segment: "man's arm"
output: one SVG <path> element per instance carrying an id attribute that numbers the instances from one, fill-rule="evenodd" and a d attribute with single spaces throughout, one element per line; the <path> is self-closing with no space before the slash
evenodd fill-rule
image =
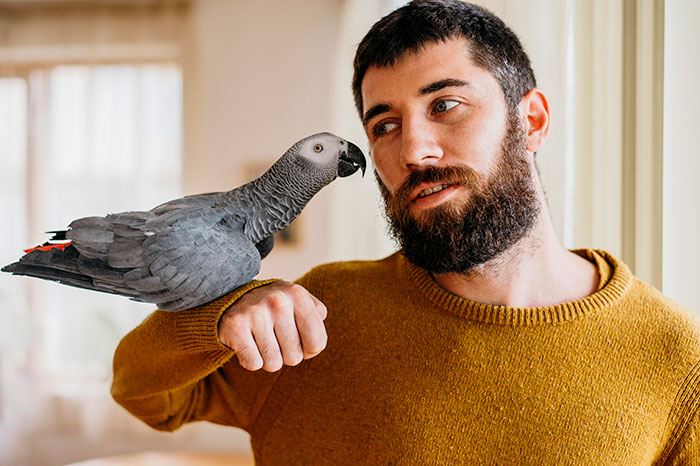
<path id="1" fill-rule="evenodd" d="M 677 433 L 678 437 L 672 438 L 666 449 L 666 455 L 654 464 L 660 466 L 700 466 L 700 413 L 696 412 L 687 422 L 684 431 Z"/>
<path id="2" fill-rule="evenodd" d="M 653 466 L 700 466 L 700 360 L 693 365 L 689 374 L 685 376 L 684 381 L 675 397 L 674 403 L 669 412 L 664 439 L 663 449 Z"/>
<path id="3" fill-rule="evenodd" d="M 325 348 L 325 307 L 303 287 L 286 282 L 264 281 L 250 283 L 217 300 L 197 308 L 178 312 L 156 311 L 122 340 L 115 353 L 112 393 L 115 400 L 146 423 L 159 430 L 175 430 L 187 421 L 204 420 L 247 429 L 254 420 L 263 400 L 278 374 L 281 359 L 288 365 L 296 365 L 303 358 L 310 358 Z M 251 372 L 230 358 L 236 354 L 231 348 L 240 350 L 239 358 L 251 369 L 262 367 L 266 370 Z"/>

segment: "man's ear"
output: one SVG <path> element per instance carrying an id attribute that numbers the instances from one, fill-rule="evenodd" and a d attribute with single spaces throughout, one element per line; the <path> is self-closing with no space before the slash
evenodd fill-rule
<path id="1" fill-rule="evenodd" d="M 548 134 L 549 130 L 550 117 L 549 106 L 547 99 L 543 92 L 537 88 L 532 88 L 522 99 L 519 105 L 520 111 L 523 118 L 527 134 L 527 150 L 532 153 L 536 153 L 543 144 Z"/>

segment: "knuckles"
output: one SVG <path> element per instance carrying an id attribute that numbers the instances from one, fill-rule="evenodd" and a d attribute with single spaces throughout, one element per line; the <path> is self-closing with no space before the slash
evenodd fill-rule
<path id="1" fill-rule="evenodd" d="M 272 310 L 276 310 L 285 309 L 290 307 L 291 301 L 284 291 L 276 290 L 270 292 L 264 299 L 265 304 Z"/>
<path id="2" fill-rule="evenodd" d="M 300 285 L 293 283 L 291 284 L 290 284 L 287 291 L 292 296 L 297 300 L 301 299 L 306 298 L 309 293 L 305 288 Z"/>
<path id="3" fill-rule="evenodd" d="M 239 313 L 227 313 L 223 315 L 222 321 L 223 327 L 234 334 L 240 334 L 249 330 L 250 328 L 250 321 L 249 317 L 243 314 Z"/>

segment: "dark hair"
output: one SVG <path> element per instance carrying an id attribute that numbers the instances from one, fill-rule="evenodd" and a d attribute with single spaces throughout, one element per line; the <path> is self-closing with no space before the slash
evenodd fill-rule
<path id="1" fill-rule="evenodd" d="M 470 46 L 471 57 L 475 64 L 490 72 L 500 84 L 509 108 L 514 109 L 528 91 L 535 87 L 536 83 L 529 59 L 516 35 L 496 15 L 481 7 L 458 0 L 416 0 L 392 12 L 374 24 L 359 44 L 354 61 L 353 91 L 356 107 L 362 119 L 363 107 L 361 91 L 362 80 L 368 68 L 372 66 L 382 67 L 393 66 L 406 52 L 417 53 L 426 43 L 444 41 L 457 37 L 465 38 Z"/>

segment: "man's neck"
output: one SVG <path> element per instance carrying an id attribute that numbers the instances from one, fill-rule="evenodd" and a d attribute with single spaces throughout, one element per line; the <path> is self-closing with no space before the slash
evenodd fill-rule
<path id="1" fill-rule="evenodd" d="M 544 211 L 532 231 L 511 248 L 492 260 L 477 267 L 466 274 L 451 273 L 434 275 L 435 281 L 448 291 L 470 300 L 487 304 L 514 307 L 533 307 L 550 306 L 583 298 L 595 292 L 598 286 L 599 278 L 596 266 L 587 260 L 565 249 L 557 239 L 547 212 Z"/>

